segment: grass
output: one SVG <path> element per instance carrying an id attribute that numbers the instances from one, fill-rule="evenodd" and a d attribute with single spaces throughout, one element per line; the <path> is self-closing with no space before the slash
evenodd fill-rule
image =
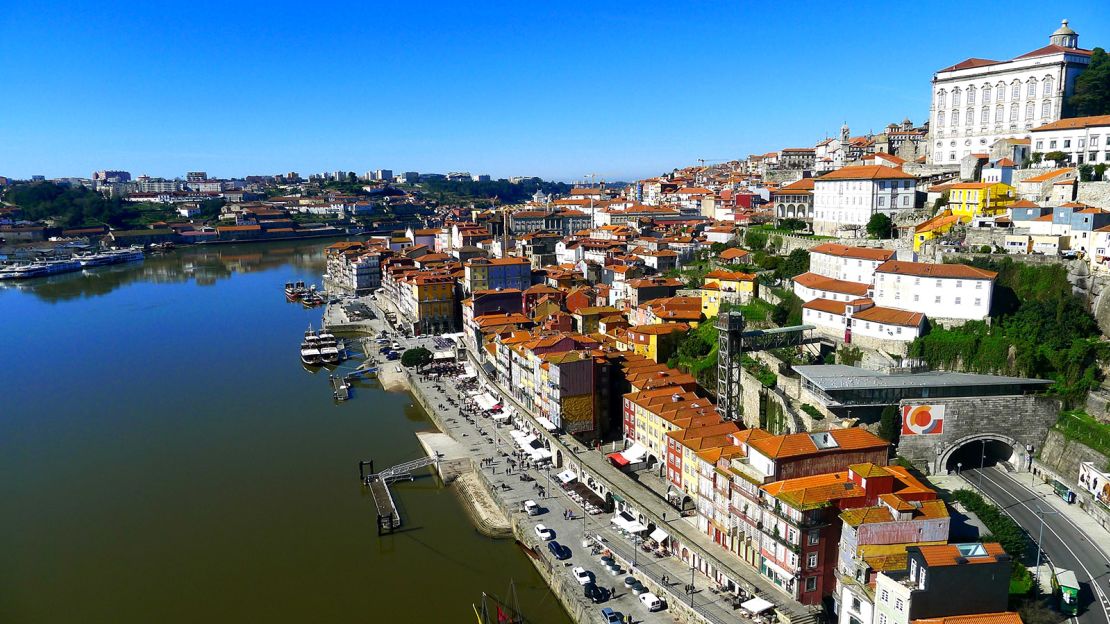
<path id="1" fill-rule="evenodd" d="M 1069 439 L 1079 442 L 1105 455 L 1110 456 L 1110 425 L 1100 422 L 1082 410 L 1071 410 L 1061 412 L 1055 428 L 1062 433 Z"/>

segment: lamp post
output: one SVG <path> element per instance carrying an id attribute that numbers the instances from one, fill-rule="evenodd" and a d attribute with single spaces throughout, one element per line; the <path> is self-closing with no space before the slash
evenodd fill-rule
<path id="1" fill-rule="evenodd" d="M 694 590 L 694 574 L 695 570 L 694 563 L 694 555 L 691 551 L 691 575 L 689 592 L 690 600 L 689 598 L 690 607 L 693 608 Z"/>
<path id="2" fill-rule="evenodd" d="M 1034 445 L 1027 445 L 1026 447 L 1028 459 L 1028 468 L 1031 475 L 1031 488 L 1035 487 L 1035 475 L 1033 471 L 1032 465 L 1034 452 Z"/>
<path id="3" fill-rule="evenodd" d="M 957 469 L 956 473 L 959 477 L 962 466 L 962 462 L 957 462 L 956 467 L 958 468 Z"/>
<path id="4" fill-rule="evenodd" d="M 981 440 L 982 444 L 982 450 L 980 470 L 978 477 L 979 484 L 978 485 L 978 489 L 982 492 L 983 471 L 985 467 L 985 460 L 986 440 L 985 438 Z"/>
<path id="5" fill-rule="evenodd" d="M 1038 533 L 1035 582 L 1036 593 L 1039 594 L 1040 584 L 1039 570 L 1043 548 L 1042 543 L 1044 524 L 1044 514 L 1059 514 L 1059 512 L 1054 510 L 1045 510 L 1038 504 L 1036 509 L 1036 513 L 1040 519 L 1040 525 Z"/>

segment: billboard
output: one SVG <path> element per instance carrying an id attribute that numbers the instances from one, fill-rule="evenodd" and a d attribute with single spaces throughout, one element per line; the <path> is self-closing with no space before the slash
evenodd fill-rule
<path id="1" fill-rule="evenodd" d="M 902 435 L 934 435 L 943 433 L 945 410 L 945 405 L 903 405 L 902 410 Z"/>

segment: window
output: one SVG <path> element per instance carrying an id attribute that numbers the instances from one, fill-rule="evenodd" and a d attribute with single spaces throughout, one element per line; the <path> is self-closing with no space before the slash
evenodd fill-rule
<path id="1" fill-rule="evenodd" d="M 1039 140 L 1036 142 L 1035 149 L 1039 151 L 1043 149 L 1043 140 Z"/>
<path id="2" fill-rule="evenodd" d="M 961 297 L 956 297 L 955 299 L 955 303 L 956 305 L 960 305 L 961 303 Z"/>
<path id="3" fill-rule="evenodd" d="M 885 197 L 879 197 L 878 200 L 878 206 L 883 207 L 885 206 Z"/>
<path id="4" fill-rule="evenodd" d="M 951 124 L 954 128 L 959 125 L 959 110 L 954 110 L 951 114 Z"/>
<path id="5" fill-rule="evenodd" d="M 1063 144 L 1063 148 L 1067 149 L 1071 147 L 1071 140 L 1069 139 L 1064 139 Z"/>
<path id="6" fill-rule="evenodd" d="M 1050 76 L 1044 78 L 1043 85 L 1043 95 L 1047 97 L 1053 95 L 1053 78 Z"/>
<path id="7" fill-rule="evenodd" d="M 862 604 L 858 597 L 853 596 L 851 605 L 851 609 L 857 612 L 861 610 Z"/>
<path id="8" fill-rule="evenodd" d="M 935 295 L 935 299 L 934 303 L 938 304 L 941 303 L 941 296 L 937 295 L 936 297 Z"/>
<path id="9" fill-rule="evenodd" d="M 981 121 L 980 123 L 985 125 L 989 123 L 989 119 L 990 111 L 989 107 L 984 106 L 981 111 Z"/>
<path id="10" fill-rule="evenodd" d="M 937 107 L 946 107 L 946 93 L 944 90 L 940 90 L 937 94 Z"/>
<path id="11" fill-rule="evenodd" d="M 942 288 L 942 280 L 938 279 L 936 281 L 936 287 L 940 288 L 941 286 Z"/>
<path id="12" fill-rule="evenodd" d="M 1079 138 L 1077 141 L 1077 148 L 1081 150 L 1085 148 L 1085 142 L 1086 144 L 1085 138 Z"/>
<path id="13" fill-rule="evenodd" d="M 1009 117 L 1009 121 L 1013 122 L 1017 121 L 1018 117 L 1019 108 L 1017 102 L 1011 104 Z"/>
<path id="14" fill-rule="evenodd" d="M 975 286 L 976 289 L 979 290 L 982 288 L 982 281 L 976 281 Z"/>
<path id="15" fill-rule="evenodd" d="M 974 115 L 974 109 L 970 108 L 967 108 L 965 114 L 965 124 L 969 126 L 973 125 Z"/>
<path id="16" fill-rule="evenodd" d="M 1037 90 L 1037 83 L 1035 78 L 1031 78 L 1027 84 L 1027 97 L 1032 98 L 1036 96 Z"/>
<path id="17" fill-rule="evenodd" d="M 889 591 L 885 589 L 881 591 L 880 596 L 880 602 L 885 603 L 889 602 Z"/>
<path id="18" fill-rule="evenodd" d="M 1049 148 L 1052 149 L 1056 148 L 1057 144 L 1057 141 L 1055 140 L 1050 140 L 1049 143 Z"/>
<path id="19" fill-rule="evenodd" d="M 974 301 L 974 305 L 977 307 L 981 305 L 981 298 L 975 298 Z"/>
<path id="20" fill-rule="evenodd" d="M 817 590 L 817 577 L 807 577 L 805 583 L 805 591 L 810 592 Z"/>
<path id="21" fill-rule="evenodd" d="M 1099 145 L 1099 141 L 1100 135 L 1091 135 L 1090 138 L 1090 147 L 1094 148 L 1098 146 Z"/>
<path id="22" fill-rule="evenodd" d="M 904 610 L 904 600 L 901 598 L 897 598 L 895 602 L 895 606 L 896 610 L 900 611 Z"/>
<path id="23" fill-rule="evenodd" d="M 897 327 L 896 332 L 897 334 L 901 334 L 902 332 L 902 327 L 898 326 L 900 327 Z"/>
<path id="24" fill-rule="evenodd" d="M 960 96 L 961 94 L 960 89 L 957 88 L 952 91 L 952 106 L 960 106 Z"/>
<path id="25" fill-rule="evenodd" d="M 914 296 L 913 300 L 916 302 L 920 301 L 919 300 L 919 294 L 914 294 Z"/>
<path id="26" fill-rule="evenodd" d="M 809 553 L 807 556 L 807 568 L 813 568 L 817 567 L 818 557 L 818 553 Z"/>
<path id="27" fill-rule="evenodd" d="M 809 546 L 818 545 L 820 541 L 820 535 L 819 531 L 812 531 L 808 533 L 807 540 Z"/>
<path id="28" fill-rule="evenodd" d="M 1020 98 L 1020 89 L 1021 85 L 1020 82 L 1015 80 L 1011 86 L 1011 100 L 1016 100 Z"/>
<path id="29" fill-rule="evenodd" d="M 888 624 L 888 620 L 885 614 L 880 613 L 878 623 L 881 624 Z"/>
<path id="30" fill-rule="evenodd" d="M 971 86 L 968 88 L 967 101 L 967 105 L 975 105 L 976 88 L 975 86 Z"/>
<path id="31" fill-rule="evenodd" d="M 1003 105 L 998 104 L 995 110 L 995 123 L 999 124 L 1003 121 L 1004 109 Z"/>
<path id="32" fill-rule="evenodd" d="M 982 95 L 982 100 L 983 104 L 989 104 L 991 99 L 992 90 L 990 85 L 983 86 Z"/>
<path id="33" fill-rule="evenodd" d="M 1033 102 L 1029 102 L 1026 104 L 1025 117 L 1028 121 L 1034 118 L 1035 106 Z"/>
<path id="34" fill-rule="evenodd" d="M 1041 112 L 1041 119 L 1049 119 L 1051 112 L 1051 103 L 1047 100 L 1042 103 Z"/>

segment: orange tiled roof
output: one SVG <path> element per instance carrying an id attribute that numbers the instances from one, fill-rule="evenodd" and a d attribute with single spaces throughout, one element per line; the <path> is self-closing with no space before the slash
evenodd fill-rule
<path id="1" fill-rule="evenodd" d="M 890 260 L 876 268 L 876 273 L 882 273 L 906 275 L 921 277 L 959 279 L 985 279 L 994 280 L 997 276 L 996 272 L 961 264 L 940 264 Z"/>
<path id="2" fill-rule="evenodd" d="M 869 287 L 867 284 L 829 278 L 812 272 L 808 272 L 792 278 L 794 282 L 810 289 L 834 292 L 852 295 L 859 297 L 866 296 Z"/>
<path id="3" fill-rule="evenodd" d="M 812 455 L 824 452 L 816 446 L 811 436 L 826 433 L 837 443 L 837 447 L 827 450 L 856 450 L 886 447 L 889 443 L 865 429 L 854 427 L 823 432 L 789 434 L 749 440 L 751 446 L 770 458 L 779 459 Z"/>
<path id="4" fill-rule="evenodd" d="M 866 165 L 864 166 L 849 166 L 825 174 L 819 177 L 816 181 L 861 180 L 902 179 L 916 180 L 915 176 L 893 168 L 881 165 Z"/>
<path id="5" fill-rule="evenodd" d="M 1075 168 L 1065 167 L 1047 171 L 1045 173 L 1022 180 L 1021 182 L 1030 182 L 1035 183 L 1046 182 L 1060 176 L 1073 173 L 1075 172 Z"/>
<path id="6" fill-rule="evenodd" d="M 928 618 L 912 620 L 910 624 L 1023 624 L 1019 614 L 1015 612 L 997 612 L 992 613 L 952 616 L 933 618 Z"/>
<path id="7" fill-rule="evenodd" d="M 856 247 L 843 245 L 834 243 L 825 243 L 812 248 L 810 252 L 841 257 L 857 259 L 863 259 L 877 261 L 884 261 L 893 257 L 895 253 L 893 250 Z"/>
<path id="8" fill-rule="evenodd" d="M 922 546 L 918 548 L 929 567 L 942 566 L 951 566 L 958 565 L 958 560 L 963 559 L 969 564 L 993 563 L 997 561 L 996 557 L 1006 553 L 998 542 L 987 542 L 982 544 L 986 554 L 978 556 L 966 556 L 960 552 L 957 544 L 947 544 L 932 546 Z"/>

